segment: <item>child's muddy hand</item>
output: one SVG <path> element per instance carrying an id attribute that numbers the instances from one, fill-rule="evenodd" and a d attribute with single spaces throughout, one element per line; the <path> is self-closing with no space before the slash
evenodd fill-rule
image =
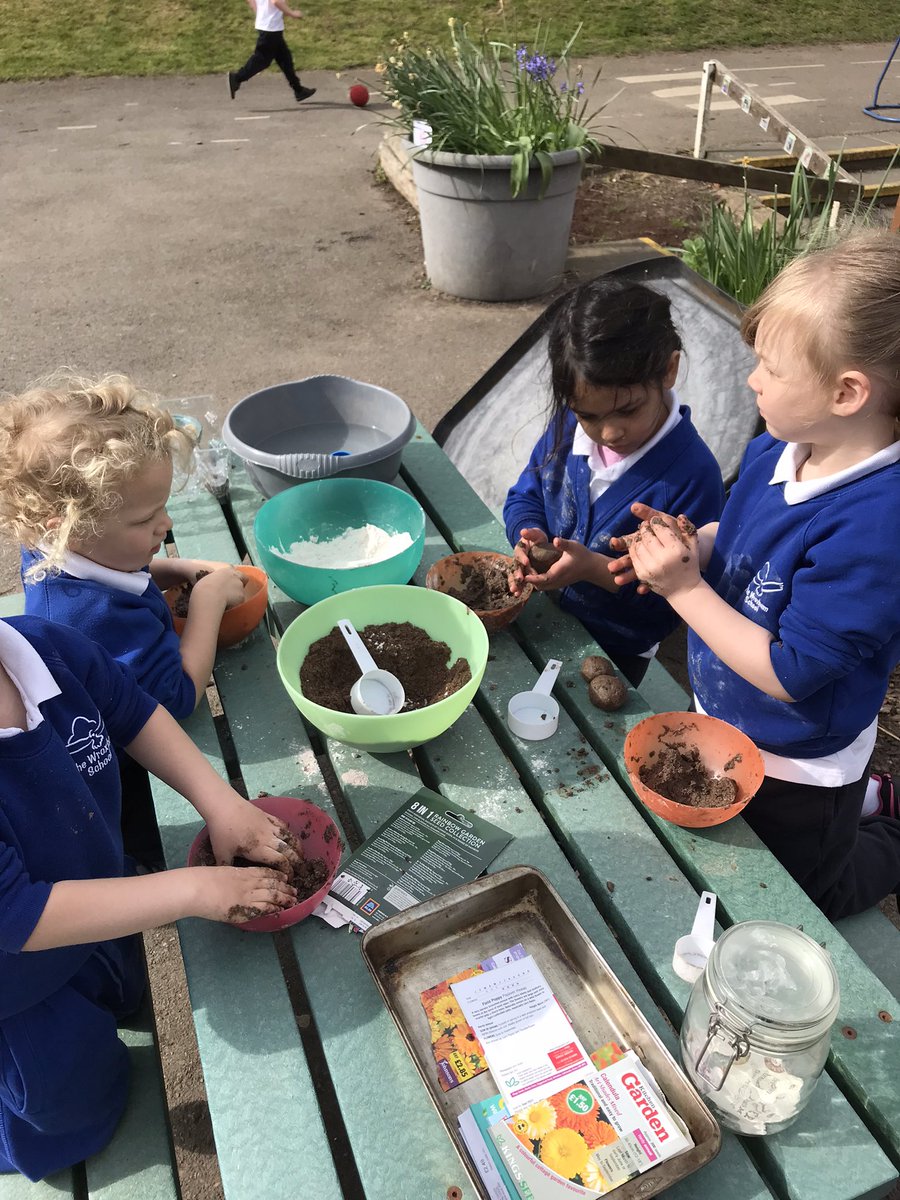
<path id="1" fill-rule="evenodd" d="M 545 532 L 537 528 L 525 528 L 520 531 L 520 539 L 516 544 L 512 552 L 517 566 L 508 576 L 508 582 L 510 593 L 514 596 L 520 596 L 526 582 L 532 582 L 530 577 L 534 574 L 529 555 L 532 546 L 539 545 L 545 545 L 549 542 Z"/>
<path id="2" fill-rule="evenodd" d="M 637 534 L 632 537 L 630 551 L 632 565 L 638 579 L 655 593 L 670 598 L 677 592 L 686 591 L 694 587 L 700 580 L 698 539 L 692 525 L 679 525 L 675 519 L 658 513 L 654 518 L 644 522 Z"/>
<path id="3" fill-rule="evenodd" d="M 194 595 L 201 593 L 205 596 L 211 596 L 223 603 L 225 609 L 231 608 L 243 602 L 245 598 L 243 577 L 232 567 L 224 566 L 200 578 L 194 588 Z"/>
<path id="4" fill-rule="evenodd" d="M 238 857 L 268 866 L 287 875 L 303 856 L 297 839 L 282 822 L 245 801 L 235 794 L 237 803 L 225 813 L 212 816 L 208 823 L 212 849 L 218 864 L 230 864 Z"/>
<path id="5" fill-rule="evenodd" d="M 552 564 L 540 571 L 533 569 L 526 576 L 526 582 L 532 583 L 536 590 L 541 591 L 557 590 L 583 580 L 589 577 L 595 560 L 592 552 L 580 542 L 556 537 L 553 541 L 553 546 L 558 552 L 558 556 Z"/>
<path id="6" fill-rule="evenodd" d="M 279 912 L 297 902 L 297 891 L 282 873 L 263 867 L 248 867 L 218 866 L 213 868 L 194 868 L 201 873 L 198 880 L 197 915 L 208 919 L 234 924 L 241 924 L 256 917 Z"/>

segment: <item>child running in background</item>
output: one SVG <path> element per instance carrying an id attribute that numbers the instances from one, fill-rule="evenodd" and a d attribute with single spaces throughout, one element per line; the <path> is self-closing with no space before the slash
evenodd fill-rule
<path id="1" fill-rule="evenodd" d="M 643 522 L 638 540 L 614 569 L 627 580 L 641 579 L 690 626 L 688 664 L 698 709 L 742 729 L 763 751 L 767 777 L 742 815 L 827 916 L 834 919 L 867 909 L 900 888 L 900 810 L 891 777 L 868 775 L 879 715 L 891 673 L 900 658 L 900 523 L 900 440 L 900 238 L 867 232 L 788 265 L 744 317 L 743 334 L 760 360 L 748 379 L 768 431 L 751 443 L 719 524 L 702 527 L 689 548 L 650 507 L 635 506 Z"/>
<path id="2" fill-rule="evenodd" d="M 552 403 L 550 423 L 504 505 L 504 521 L 518 566 L 509 586 L 516 595 L 527 582 L 539 590 L 559 590 L 560 607 L 578 617 L 629 681 L 638 686 L 661 640 L 677 626 L 678 618 L 661 598 L 637 596 L 637 586 L 619 587 L 610 571 L 612 538 L 634 532 L 639 523 L 630 510 L 632 502 L 652 496 L 656 507 L 683 513 L 698 525 L 717 520 L 725 500 L 721 474 L 715 459 L 691 423 L 689 409 L 679 405 L 673 392 L 682 344 L 672 321 L 669 298 L 639 284 L 611 276 L 602 276 L 567 293 L 548 310 Z M 551 540 L 563 555 L 545 574 L 536 573 L 529 563 L 528 550 Z"/>
<path id="3" fill-rule="evenodd" d="M 138 1007 L 144 987 L 143 957 L 136 933 L 190 915 L 233 924 L 287 907 L 297 900 L 286 874 L 297 860 L 290 834 L 276 821 L 241 798 L 217 774 L 169 714 L 138 687 L 133 674 L 76 630 L 28 616 L 0 622 L 0 1133 L 0 1173 L 18 1171 L 34 1181 L 98 1152 L 110 1140 L 128 1095 L 129 1059 L 115 1023 Z M 128 878 L 119 826 L 121 794 L 111 738 L 188 799 L 207 823 L 217 864 L 230 864 L 236 855 L 248 856 L 266 866 L 239 868 L 229 865 L 187 868 Z"/>
<path id="4" fill-rule="evenodd" d="M 122 376 L 109 376 L 95 383 L 83 380 L 36 388 L 0 403 L 0 526 L 21 542 L 25 613 L 79 629 L 135 673 L 139 685 L 178 719 L 189 716 L 205 693 L 215 657 L 218 632 L 224 610 L 243 600 L 242 578 L 228 564 L 155 556 L 172 525 L 165 509 L 172 485 L 173 459 L 187 456 L 191 440 L 175 427 L 173 418 Z M 148 869 L 158 869 L 163 861 L 146 773 L 120 751 L 127 851 Z M 211 571 L 193 586 L 184 632 L 179 640 L 162 590 L 195 579 L 199 570 Z"/>

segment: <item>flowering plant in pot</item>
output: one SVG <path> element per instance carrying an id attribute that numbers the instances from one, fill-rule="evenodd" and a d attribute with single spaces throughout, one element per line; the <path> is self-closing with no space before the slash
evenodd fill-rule
<path id="1" fill-rule="evenodd" d="M 584 160 L 601 152 L 591 125 L 600 109 L 590 113 L 580 69 L 570 71 L 568 56 L 578 31 L 556 53 L 550 52 L 548 28 L 540 26 L 532 43 L 472 35 L 467 26 L 450 17 L 448 45 L 417 48 L 405 37 L 376 69 L 382 77 L 382 93 L 394 109 L 388 120 L 405 131 L 418 196 L 426 265 L 432 284 L 445 292 L 482 300 L 521 299 L 547 290 L 557 282 L 564 267 L 575 196 Z M 490 210 L 476 209 L 478 201 L 490 205 Z M 539 200 L 540 211 L 528 206 Z"/>

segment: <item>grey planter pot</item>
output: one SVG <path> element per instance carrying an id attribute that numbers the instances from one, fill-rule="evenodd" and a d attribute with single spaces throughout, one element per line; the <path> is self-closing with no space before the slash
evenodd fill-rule
<path id="1" fill-rule="evenodd" d="M 560 282 L 564 271 L 576 192 L 584 163 L 577 149 L 553 153 L 554 171 L 544 196 L 539 198 L 541 178 L 538 166 L 533 167 L 526 189 L 514 200 L 510 192 L 510 156 L 463 155 L 429 150 L 414 154 L 411 142 L 405 142 L 418 194 L 426 273 L 435 289 L 457 296 L 484 301 L 509 301 L 525 299 L 545 293 Z"/>

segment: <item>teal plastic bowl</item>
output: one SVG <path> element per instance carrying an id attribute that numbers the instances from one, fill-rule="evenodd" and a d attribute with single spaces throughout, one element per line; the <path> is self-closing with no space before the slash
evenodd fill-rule
<path id="1" fill-rule="evenodd" d="M 255 518 L 254 531 L 260 564 L 280 589 L 297 602 L 312 605 L 328 597 L 357 588 L 388 584 L 406 584 L 418 567 L 423 553 L 425 537 L 425 516 L 418 502 L 401 489 L 380 481 L 347 478 L 311 481 L 278 493 L 262 505 Z M 408 532 L 413 543 L 393 557 L 364 566 L 347 568 L 305 566 L 292 562 L 273 552 L 274 547 L 289 550 L 294 542 L 316 536 L 320 542 L 335 538 L 350 528 L 359 528 L 367 524 L 377 525 L 391 534 Z"/>
<path id="2" fill-rule="evenodd" d="M 413 748 L 441 735 L 462 715 L 481 682 L 487 662 L 489 639 L 481 621 L 472 610 L 448 595 L 420 587 L 395 585 L 357 589 L 322 601 L 298 616 L 285 631 L 278 648 L 277 665 L 284 686 L 302 715 L 325 735 L 370 753 L 384 753 Z M 370 624 L 407 621 L 425 631 L 432 639 L 448 643 L 451 663 L 461 656 L 469 661 L 472 679 L 455 693 L 434 704 L 418 710 L 386 716 L 362 715 L 340 712 L 318 705 L 302 694 L 299 673 L 311 645 L 330 632 L 340 618 L 348 618 L 359 630 Z"/>

